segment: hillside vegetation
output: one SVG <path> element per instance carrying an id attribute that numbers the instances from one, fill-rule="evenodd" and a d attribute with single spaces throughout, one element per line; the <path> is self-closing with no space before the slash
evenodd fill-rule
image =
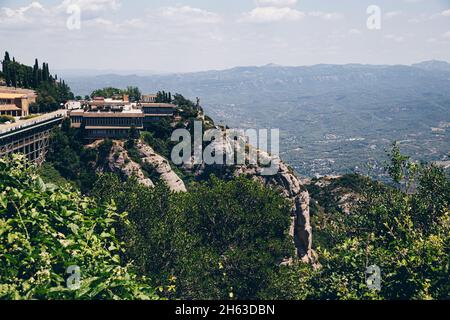
<path id="1" fill-rule="evenodd" d="M 60 188 L 50 184 L 45 184 L 32 167 L 27 164 L 21 155 L 12 158 L 0 159 L 0 299 L 157 299 L 156 290 L 149 286 L 145 278 L 137 276 L 129 265 L 121 257 L 124 251 L 123 243 L 117 239 L 115 226 L 118 221 L 123 222 L 127 220 L 125 213 L 119 214 L 112 204 L 98 205 L 93 198 L 81 196 L 78 192 L 67 186 Z M 82 282 L 72 284 L 78 285 L 77 290 L 70 290 L 67 285 L 71 275 L 69 271 L 71 266 L 76 266 L 80 272 Z"/>
<path id="2" fill-rule="evenodd" d="M 74 96 L 69 87 L 64 80 L 58 80 L 57 75 L 52 75 L 50 72 L 48 63 L 43 63 L 41 67 L 39 64 L 38 59 L 35 59 L 35 63 L 33 67 L 18 62 L 14 57 L 11 60 L 9 53 L 5 51 L 5 55 L 2 62 L 2 71 L 0 74 L 0 78 L 4 79 L 6 86 L 15 88 L 34 89 L 38 94 L 36 102 L 30 106 L 31 108 L 31 112 L 38 113 L 48 112 L 56 110 L 60 108 L 60 104 L 74 98 Z"/>
<path id="3" fill-rule="evenodd" d="M 414 163 L 401 154 L 398 146 L 394 146 L 390 155 L 390 164 L 385 168 L 391 179 L 392 184 L 388 185 L 374 181 L 366 177 L 348 176 L 333 181 L 321 191 L 315 185 L 312 196 L 314 200 L 313 221 L 315 239 L 314 243 L 319 256 L 320 268 L 313 270 L 303 265 L 284 268 L 274 280 L 275 289 L 266 293 L 265 298 L 274 297 L 285 299 L 450 299 L 450 226 L 449 215 L 450 183 L 443 169 L 432 165 Z M 343 212 L 336 202 L 336 189 L 341 191 L 345 189 L 357 194 L 350 213 Z M 381 291 L 369 290 L 366 284 L 367 276 L 364 271 L 370 266 L 379 266 L 381 273 Z"/>
<path id="4" fill-rule="evenodd" d="M 449 268 L 450 238 L 449 211 L 450 183 L 443 169 L 431 164 L 419 164 L 402 155 L 398 146 L 394 145 L 385 168 L 390 183 L 382 183 L 357 175 L 343 177 L 324 183 L 315 180 L 309 185 L 314 239 L 313 245 L 318 257 L 311 265 L 292 258 L 295 247 L 289 229 L 293 205 L 275 189 L 255 180 L 250 176 L 224 176 L 215 168 L 203 168 L 202 174 L 196 174 L 197 168 L 176 167 L 166 161 L 186 183 L 186 192 L 172 192 L 154 168 L 144 161 L 137 147 L 147 142 L 158 153 L 168 158 L 171 149 L 170 134 L 174 128 L 192 129 L 193 120 L 201 119 L 205 127 L 214 126 L 213 121 L 204 115 L 200 106 L 179 95 L 173 95 L 181 121 L 164 121 L 142 134 L 139 141 L 132 135 L 121 144 L 128 156 L 124 161 L 133 162 L 152 183 L 152 188 L 141 183 L 135 175 L 127 176 L 111 168 L 111 161 L 122 156 L 111 152 L 116 142 L 105 140 L 86 147 L 82 142 L 82 132 L 72 129 L 67 121 L 55 131 L 45 166 L 38 169 L 28 165 L 19 157 L 0 159 L 0 298 L 7 299 L 344 299 L 449 299 Z M 381 290 L 368 288 L 366 269 L 371 266 L 380 267 Z M 80 288 L 73 290 L 68 287 L 73 275 L 67 272 L 69 266 L 78 266 L 80 271 Z M 351 206 L 344 211 L 340 198 L 347 193 L 352 193 Z"/>
<path id="5" fill-rule="evenodd" d="M 390 186 L 370 181 L 359 189 L 360 199 L 356 208 L 349 214 L 333 210 L 314 216 L 315 247 L 319 256 L 319 265 L 313 266 L 296 262 L 291 265 L 279 265 L 292 251 L 292 242 L 286 230 L 289 224 L 289 204 L 274 191 L 243 177 L 226 182 L 211 176 L 208 180 L 192 184 L 188 193 L 171 193 L 163 183 L 148 189 L 132 178 L 124 182 L 115 174 L 103 174 L 98 177 L 89 197 L 83 196 L 66 185 L 62 188 L 43 183 L 32 167 L 25 168 L 23 161 L 17 158 L 0 160 L 0 247 L 0 296 L 9 299 L 31 298 L 84 299 L 126 299 L 157 298 L 152 288 L 160 288 L 159 294 L 169 298 L 200 299 L 449 299 L 449 182 L 442 169 L 431 165 L 419 165 L 410 163 L 394 149 L 390 172 L 397 186 Z M 66 267 L 77 264 L 82 270 L 81 290 L 72 291 L 65 287 Z M 365 270 L 372 264 L 381 268 L 381 292 L 367 288 Z"/>

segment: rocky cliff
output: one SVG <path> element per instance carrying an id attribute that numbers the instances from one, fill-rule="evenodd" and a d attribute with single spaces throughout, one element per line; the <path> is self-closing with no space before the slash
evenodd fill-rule
<path id="1" fill-rule="evenodd" d="M 139 182 L 146 186 L 153 188 L 155 185 L 151 179 L 147 178 L 144 173 L 140 165 L 131 159 L 127 151 L 124 147 L 124 141 L 113 141 L 113 145 L 110 153 L 108 159 L 109 169 L 114 172 L 119 172 L 124 176 L 128 178 L 135 176 Z"/>
<path id="2" fill-rule="evenodd" d="M 239 175 L 243 174 L 251 177 L 269 187 L 280 190 L 280 193 L 290 201 L 292 205 L 292 212 L 291 210 L 292 222 L 290 232 L 294 239 L 298 257 L 304 262 L 314 262 L 316 257 L 312 247 L 312 229 L 310 223 L 310 209 L 309 211 L 310 198 L 309 194 L 302 182 L 292 171 L 286 164 L 280 161 L 278 171 L 275 175 L 269 176 L 261 175 L 261 168 L 252 168 L 245 165 L 238 166 L 235 171 L 235 175 Z"/>
<path id="3" fill-rule="evenodd" d="M 231 178 L 240 175 L 244 175 L 262 183 L 266 186 L 277 190 L 292 203 L 291 217 L 292 221 L 290 232 L 294 239 L 298 257 L 304 262 L 313 263 L 316 259 L 312 246 L 312 231 L 310 223 L 310 196 L 302 180 L 297 177 L 291 168 L 279 159 L 274 159 L 278 169 L 271 175 L 264 175 L 265 166 L 258 164 L 250 164 L 248 157 L 244 164 L 231 166 L 225 165 L 209 165 L 203 164 L 198 166 L 186 165 L 179 169 L 192 172 L 199 176 L 210 170 L 214 167 L 214 174 L 220 172 L 221 178 Z M 149 187 L 154 187 L 155 183 L 144 173 L 143 166 L 150 167 L 157 178 L 165 182 L 173 192 L 187 192 L 185 184 L 172 168 L 168 160 L 158 154 L 148 145 L 139 139 L 133 148 L 138 152 L 140 159 L 139 163 L 132 160 L 122 141 L 114 141 L 108 160 L 110 170 L 120 173 L 126 177 L 136 176 L 139 182 Z M 234 140 L 224 139 L 219 146 L 219 142 L 213 142 L 213 148 L 217 150 L 228 150 L 238 149 L 242 145 Z M 271 157 L 267 152 L 255 149 L 251 146 L 245 145 L 246 149 L 255 151 L 259 159 Z"/>
<path id="4" fill-rule="evenodd" d="M 177 192 L 186 192 L 187 190 L 185 185 L 183 181 L 173 170 L 168 160 L 163 157 L 159 155 L 149 146 L 140 140 L 136 143 L 136 149 L 137 149 L 142 158 L 142 162 L 150 165 L 159 176 L 160 179 L 165 182 L 172 191 Z"/>
<path id="5" fill-rule="evenodd" d="M 128 151 L 125 149 L 123 141 L 113 141 L 113 145 L 108 159 L 109 161 L 109 167 L 111 171 L 120 173 L 128 178 L 134 175 L 140 183 L 149 187 L 154 187 L 154 183 L 150 178 L 146 177 L 142 168 L 142 164 L 146 164 L 151 167 L 160 180 L 164 181 L 171 191 L 176 192 L 185 192 L 187 191 L 184 183 L 172 169 L 168 160 L 156 153 L 150 146 L 139 140 L 134 147 L 138 152 L 140 156 L 141 164 L 134 161 L 130 158 Z"/>
<path id="6" fill-rule="evenodd" d="M 243 164 L 235 165 L 207 165 L 203 164 L 199 166 L 189 165 L 183 168 L 190 171 L 194 170 L 196 175 L 202 175 L 212 171 L 214 174 L 219 175 L 223 178 L 229 178 L 237 176 L 244 175 L 262 183 L 266 186 L 280 191 L 280 193 L 290 201 L 292 205 L 292 209 L 291 213 L 292 221 L 290 232 L 294 239 L 298 257 L 304 262 L 313 264 L 316 260 L 316 255 L 312 248 L 312 230 L 310 222 L 310 198 L 309 193 L 301 179 L 297 177 L 292 169 L 277 157 L 273 157 L 266 152 L 253 147 L 245 142 L 245 138 L 231 138 L 224 134 L 221 139 L 215 140 L 211 143 L 212 149 L 214 149 L 216 154 L 220 154 L 224 155 L 232 149 L 237 153 L 245 150 L 245 160 Z M 271 159 L 277 170 L 267 173 L 267 166 L 259 162 L 267 163 L 267 159 Z M 258 160 L 256 164 L 250 160 L 250 154 L 254 154 Z"/>

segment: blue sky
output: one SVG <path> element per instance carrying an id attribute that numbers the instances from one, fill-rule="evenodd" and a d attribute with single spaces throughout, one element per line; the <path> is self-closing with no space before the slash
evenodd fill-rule
<path id="1" fill-rule="evenodd" d="M 323 63 L 409 64 L 429 59 L 450 60 L 450 0 L 235 0 L 37 0 L 0 0 L 0 49 L 9 51 L 21 61 L 31 64 L 35 56 L 50 62 L 53 67 L 59 69 L 149 70 L 160 72 L 182 72 L 228 68 L 236 66 L 275 63 L 283 65 L 309 65 Z M 366 23 L 369 16 L 366 11 L 370 5 L 375 5 L 381 9 L 381 30 L 369 30 Z M 70 30 L 66 27 L 69 16 L 66 9 L 75 4 L 81 11 L 81 28 Z"/>

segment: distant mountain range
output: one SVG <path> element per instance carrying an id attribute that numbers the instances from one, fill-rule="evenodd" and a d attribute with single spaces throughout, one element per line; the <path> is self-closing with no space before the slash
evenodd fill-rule
<path id="1" fill-rule="evenodd" d="M 450 71 L 450 64 L 447 62 L 443 61 L 431 60 L 432 61 L 427 61 L 416 64 L 413 65 L 413 67 L 421 68 L 421 69 L 433 71 Z"/>
<path id="2" fill-rule="evenodd" d="M 97 88 L 110 86 L 122 88 L 128 85 L 138 86 L 143 92 L 155 92 L 159 90 L 178 92 L 190 98 L 200 97 L 206 112 L 218 122 L 222 122 L 234 127 L 247 128 L 280 128 L 282 132 L 282 157 L 301 174 L 308 176 L 343 173 L 361 169 L 369 161 L 373 161 L 378 169 L 385 150 L 391 141 L 400 141 L 404 151 L 419 160 L 447 161 L 450 149 L 450 64 L 442 61 L 427 61 L 410 66 L 398 65 L 320 65 L 304 67 L 288 67 L 273 65 L 258 67 L 239 67 L 227 70 L 190 73 L 145 76 L 108 74 L 95 76 L 77 76 L 62 74 L 76 94 L 85 95 Z"/>

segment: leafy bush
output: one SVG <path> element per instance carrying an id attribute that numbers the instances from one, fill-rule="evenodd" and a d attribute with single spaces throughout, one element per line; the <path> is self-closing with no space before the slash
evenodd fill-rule
<path id="1" fill-rule="evenodd" d="M 111 140 L 106 140 L 101 145 L 99 151 L 86 148 L 81 144 L 82 139 L 80 137 L 81 132 L 70 127 L 70 120 L 65 120 L 62 125 L 62 128 L 56 128 L 53 130 L 51 142 L 46 160 L 49 163 L 59 172 L 61 176 L 77 185 L 84 194 L 89 193 L 97 178 L 95 170 L 95 165 L 103 166 L 106 162 L 106 157 L 112 144 Z"/>
<path id="2" fill-rule="evenodd" d="M 15 118 L 11 116 L 7 115 L 0 115 L 0 124 L 2 124 L 8 122 L 14 123 L 15 122 Z"/>
<path id="3" fill-rule="evenodd" d="M 272 279 L 272 286 L 264 295 L 287 299 L 450 299 L 449 267 L 450 259 L 450 232 L 449 215 L 450 183 L 443 169 L 432 165 L 414 163 L 400 153 L 399 148 L 395 145 L 390 155 L 391 161 L 387 169 L 395 185 L 391 186 L 379 183 L 369 182 L 360 191 L 361 200 L 357 209 L 350 215 L 334 213 L 327 216 L 327 227 L 320 230 L 321 236 L 330 240 L 327 248 L 316 248 L 319 254 L 321 267 L 317 270 L 301 267 L 302 279 L 299 279 L 299 267 L 295 266 L 284 270 Z M 369 289 L 366 283 L 366 268 L 376 264 L 381 270 L 381 291 Z"/>
<path id="4" fill-rule="evenodd" d="M 252 299 L 267 286 L 269 275 L 277 270 L 278 264 L 288 255 L 294 251 L 291 239 L 288 234 L 290 219 L 290 208 L 288 203 L 274 191 L 248 179 L 240 178 L 230 181 L 225 181 L 212 177 L 210 180 L 193 185 L 188 193 L 172 194 L 164 185 L 159 185 L 153 190 L 140 185 L 133 179 L 123 183 L 114 175 L 103 175 L 97 183 L 93 193 L 102 202 L 116 201 L 120 212 L 128 211 L 131 224 L 121 229 L 121 236 L 127 241 L 127 255 L 139 268 L 141 273 L 154 279 L 169 279 L 176 276 L 176 298 L 191 299 Z"/>
<path id="5" fill-rule="evenodd" d="M 47 185 L 34 173 L 34 169 L 25 162 L 22 156 L 15 156 L 11 159 L 0 159 L 0 299 L 153 299 L 157 298 L 152 289 L 145 283 L 145 279 L 139 280 L 131 270 L 131 266 L 121 262 L 122 244 L 117 239 L 114 224 L 119 220 L 125 219 L 124 214 L 117 214 L 112 206 L 99 206 L 92 199 L 84 197 L 68 188 L 59 188 L 53 185 Z M 81 282 L 78 290 L 71 290 L 66 286 L 67 268 L 74 265 L 79 267 L 81 272 Z"/>
<path id="6" fill-rule="evenodd" d="M 37 117 L 40 115 L 34 114 L 30 114 L 32 115 L 25 116 L 20 118 L 20 120 L 29 120 Z"/>
<path id="7" fill-rule="evenodd" d="M 125 89 L 122 89 L 110 87 L 105 88 L 96 90 L 91 93 L 91 98 L 98 97 L 111 98 L 119 96 L 121 97 L 124 95 L 128 95 L 130 100 L 130 101 L 135 102 L 140 100 L 141 98 L 141 94 L 140 90 L 136 87 L 129 86 Z"/>
<path id="8" fill-rule="evenodd" d="M 65 187 L 69 183 L 72 187 L 76 187 L 75 183 L 72 182 L 68 180 L 61 176 L 61 174 L 49 163 L 47 162 L 43 164 L 37 169 L 37 173 L 42 179 L 45 183 L 49 183 L 54 184 L 60 187 Z"/>

